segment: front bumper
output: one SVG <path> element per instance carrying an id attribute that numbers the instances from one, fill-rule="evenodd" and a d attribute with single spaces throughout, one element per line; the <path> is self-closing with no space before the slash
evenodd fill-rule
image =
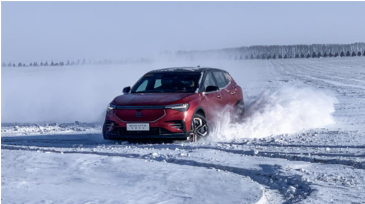
<path id="1" fill-rule="evenodd" d="M 188 138 L 188 134 L 186 133 L 164 134 L 166 135 L 114 135 L 106 133 L 106 137 L 109 139 L 114 140 L 187 140 Z"/>
<path id="2" fill-rule="evenodd" d="M 188 140 L 190 133 L 190 125 L 186 125 L 191 123 L 191 115 L 188 111 L 184 112 L 180 112 L 175 110 L 168 109 L 164 110 L 165 114 L 157 120 L 151 121 L 142 121 L 146 118 L 141 118 L 131 115 L 128 119 L 135 121 L 126 122 L 116 115 L 116 110 L 111 111 L 107 113 L 105 123 L 105 130 L 103 130 L 104 138 L 109 139 L 131 140 L 134 139 L 153 139 Z M 126 127 L 128 123 L 149 123 L 150 131 L 127 131 Z M 118 115 L 123 117 L 125 115 Z M 127 111 L 126 114 L 130 114 Z M 136 113 L 132 112 L 134 115 Z M 147 113 L 147 117 L 149 116 Z"/>
<path id="3" fill-rule="evenodd" d="M 190 132 L 189 131 L 185 131 L 185 125 L 180 124 L 182 125 L 182 129 L 173 129 L 174 131 L 169 130 L 162 127 L 150 127 L 150 131 L 127 131 L 126 127 L 121 126 L 113 121 L 105 121 L 104 128 L 104 137 L 107 139 L 116 140 L 120 139 L 121 140 L 130 140 L 137 139 L 135 140 L 144 139 L 158 139 L 181 140 L 187 140 Z M 167 126 L 170 128 L 173 126 Z"/>

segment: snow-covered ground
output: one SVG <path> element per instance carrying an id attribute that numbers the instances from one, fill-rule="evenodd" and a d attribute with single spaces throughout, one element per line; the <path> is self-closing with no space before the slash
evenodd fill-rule
<path id="1" fill-rule="evenodd" d="M 365 57 L 344 58 L 265 60 L 253 60 L 179 63 L 185 65 L 207 65 L 228 70 L 244 90 L 247 108 L 244 122 L 240 124 L 230 123 L 226 114 L 220 113 L 222 119 L 208 140 L 195 143 L 182 142 L 149 144 L 108 141 L 102 140 L 100 132 L 103 111 L 110 100 L 121 91 L 124 86 L 132 85 L 144 72 L 161 67 L 175 66 L 180 62 L 158 63 L 150 65 L 126 65 L 122 67 L 108 66 L 100 71 L 100 67 L 64 68 L 17 68 L 13 70 L 2 70 L 2 126 L 1 130 L 2 203 L 365 203 Z"/>

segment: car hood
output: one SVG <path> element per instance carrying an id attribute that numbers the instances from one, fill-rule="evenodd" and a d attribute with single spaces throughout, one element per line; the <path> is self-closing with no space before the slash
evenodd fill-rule
<path id="1" fill-rule="evenodd" d="M 112 102 L 112 104 L 120 106 L 152 106 L 167 105 L 175 103 L 173 102 L 181 103 L 185 103 L 189 101 L 189 99 L 185 100 L 179 101 L 180 99 L 193 97 L 194 98 L 195 93 L 132 93 L 134 94 L 129 94 L 121 95 L 115 98 Z"/>

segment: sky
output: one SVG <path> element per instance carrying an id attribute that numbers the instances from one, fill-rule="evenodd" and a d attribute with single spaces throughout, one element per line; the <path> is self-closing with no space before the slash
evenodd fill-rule
<path id="1" fill-rule="evenodd" d="M 152 57 L 160 51 L 195 50 L 202 50 L 257 45 L 277 45 L 327 43 L 342 43 L 365 42 L 365 28 L 364 24 L 365 16 L 365 2 L 1 2 L 1 52 L 2 62 L 16 61 L 29 62 L 45 60 L 70 60 L 85 59 L 98 60 L 109 59 L 116 60 L 129 58 Z"/>

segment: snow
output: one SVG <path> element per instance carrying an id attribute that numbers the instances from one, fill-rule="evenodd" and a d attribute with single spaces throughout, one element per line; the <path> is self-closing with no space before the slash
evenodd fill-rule
<path id="1" fill-rule="evenodd" d="M 220 172 L 213 169 L 199 169 L 198 167 L 172 164 L 140 159 L 136 159 L 120 156 L 103 156 L 78 153 L 68 154 L 47 153 L 47 151 L 34 152 L 6 150 L 2 149 L 2 155 L 10 155 L 2 160 L 9 168 L 4 168 L 3 173 L 3 184 L 2 188 L 3 198 L 2 203 L 16 202 L 21 203 L 26 203 L 30 200 L 34 203 L 117 203 L 121 202 L 128 203 L 222 203 L 228 200 L 237 203 L 255 203 L 262 197 L 263 191 L 260 185 L 248 178 L 227 172 Z"/>
<path id="2" fill-rule="evenodd" d="M 106 73 L 120 73 L 125 69 L 111 66 L 101 71 L 95 67 L 71 68 L 39 68 L 3 70 L 2 121 L 1 135 L 2 149 L 2 202 L 7 203 L 179 203 L 363 203 L 365 199 L 365 84 L 365 57 L 337 58 L 190 62 L 164 62 L 148 65 L 133 65 L 133 75 L 124 77 L 118 86 L 115 74 L 109 78 Z M 100 116 L 110 99 L 121 92 L 122 87 L 130 85 L 146 72 L 159 67 L 181 66 L 204 65 L 226 69 L 242 87 L 245 95 L 247 112 L 243 123 L 232 123 L 223 111 L 218 125 L 209 139 L 195 143 L 178 142 L 170 143 L 131 143 L 119 141 L 103 141 L 100 132 L 101 125 Z M 71 73 L 88 76 L 79 88 L 74 79 L 66 80 Z M 73 99 L 63 100 L 56 109 L 52 109 L 59 98 L 55 98 L 54 87 L 61 96 Z M 112 90 L 102 83 L 94 84 L 94 79 L 116 85 L 121 90 Z M 43 88 L 55 73 L 61 80 L 54 80 L 50 88 Z M 23 87 L 13 86 L 14 82 L 27 84 L 34 81 L 38 84 Z M 85 108 L 80 105 L 88 95 L 92 95 Z M 23 112 L 17 109 L 21 104 L 33 110 Z M 28 92 L 24 95 L 15 95 L 23 89 Z M 60 86 L 67 80 L 66 86 Z"/>

